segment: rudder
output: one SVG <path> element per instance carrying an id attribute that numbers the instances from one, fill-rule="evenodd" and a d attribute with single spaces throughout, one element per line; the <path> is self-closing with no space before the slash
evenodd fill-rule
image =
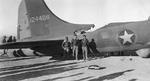
<path id="1" fill-rule="evenodd" d="M 22 0 L 22 1 L 19 7 L 19 11 L 18 24 L 18 38 L 21 39 L 36 39 L 41 40 L 49 38 L 56 38 L 63 37 L 67 35 L 72 35 L 74 31 L 83 28 L 89 28 L 95 26 L 92 24 L 73 24 L 65 21 L 61 19 L 54 14 L 52 12 L 47 6 L 44 0 Z"/>

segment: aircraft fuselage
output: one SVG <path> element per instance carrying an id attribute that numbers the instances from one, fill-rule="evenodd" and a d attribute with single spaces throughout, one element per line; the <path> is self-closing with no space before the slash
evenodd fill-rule
<path id="1" fill-rule="evenodd" d="M 93 32 L 87 33 L 87 36 L 89 40 L 94 39 L 96 43 L 97 47 L 97 51 L 98 50 L 101 52 L 109 52 L 118 51 L 131 50 L 135 50 L 140 49 L 144 47 L 148 47 L 150 43 L 150 21 L 139 21 L 137 22 L 133 22 L 125 24 L 118 25 L 114 26 L 106 27 L 108 26 L 99 29 Z"/>

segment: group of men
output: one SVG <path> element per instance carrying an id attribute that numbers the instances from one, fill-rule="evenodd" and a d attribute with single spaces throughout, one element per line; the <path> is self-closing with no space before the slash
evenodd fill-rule
<path id="1" fill-rule="evenodd" d="M 16 37 L 14 36 L 8 36 L 10 37 L 4 36 L 2 42 L 3 43 L 5 43 L 16 42 Z"/>
<path id="2" fill-rule="evenodd" d="M 82 50 L 83 60 L 87 60 L 88 58 L 88 54 L 89 42 L 87 38 L 86 39 L 86 34 L 85 36 L 84 34 L 82 39 L 79 39 L 77 35 L 74 35 L 74 37 L 71 41 L 70 43 L 68 37 L 65 37 L 65 38 L 62 44 L 62 48 L 64 49 L 64 56 L 69 56 L 71 52 L 72 54 L 72 56 L 75 57 L 76 60 L 78 60 L 79 54 L 79 49 L 81 45 Z M 95 43 L 94 41 L 94 45 L 97 45 Z M 72 52 L 69 51 L 73 50 L 72 51 Z"/>
<path id="3" fill-rule="evenodd" d="M 8 36 L 10 37 L 4 36 L 2 42 L 3 44 L 12 42 L 16 42 L 16 37 L 14 36 Z M 9 50 L 5 49 L 4 50 L 4 51 L 3 55 L 8 53 L 6 52 Z"/>

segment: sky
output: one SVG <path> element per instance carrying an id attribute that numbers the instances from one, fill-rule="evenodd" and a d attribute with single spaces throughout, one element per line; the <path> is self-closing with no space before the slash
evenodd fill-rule
<path id="1" fill-rule="evenodd" d="M 83 24 L 95 24 L 97 29 L 98 28 L 101 27 L 109 23 L 116 22 L 121 22 L 138 21 L 147 20 L 150 15 L 150 0 L 45 0 L 45 1 L 47 5 L 53 13 L 59 17 L 64 20 L 72 23 Z M 17 33 L 18 12 L 18 7 L 21 1 L 22 0 L 0 0 L 0 36 L 7 35 L 16 35 Z"/>

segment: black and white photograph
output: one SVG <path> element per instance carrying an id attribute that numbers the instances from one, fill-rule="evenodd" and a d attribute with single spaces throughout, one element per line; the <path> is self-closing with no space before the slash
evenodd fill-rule
<path id="1" fill-rule="evenodd" d="M 150 0 L 0 0 L 0 81 L 150 81 Z"/>

